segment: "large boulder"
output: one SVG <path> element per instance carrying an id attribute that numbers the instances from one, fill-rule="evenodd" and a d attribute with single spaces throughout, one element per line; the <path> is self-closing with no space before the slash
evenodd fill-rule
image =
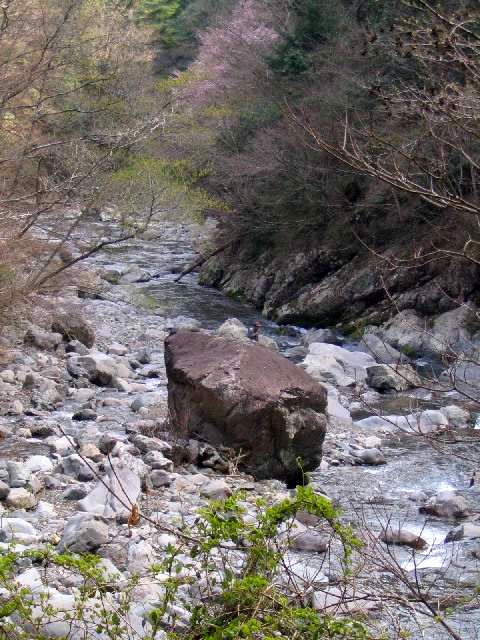
<path id="1" fill-rule="evenodd" d="M 224 445 L 238 452 L 241 467 L 258 478 L 279 478 L 293 484 L 300 478 L 301 470 L 312 470 L 319 464 L 326 426 L 326 390 L 304 371 L 273 351 L 252 342 L 246 343 L 198 332 L 180 331 L 166 339 L 165 357 L 167 366 L 169 407 L 176 433 L 185 438 L 196 437 L 215 446 Z"/>
<path id="2" fill-rule="evenodd" d="M 62 335 L 65 340 L 69 342 L 73 340 L 77 340 L 89 348 L 93 347 L 95 340 L 95 333 L 92 327 L 79 315 L 75 313 L 71 313 L 67 314 L 61 314 L 54 318 L 52 322 L 52 331 L 56 332 Z"/>

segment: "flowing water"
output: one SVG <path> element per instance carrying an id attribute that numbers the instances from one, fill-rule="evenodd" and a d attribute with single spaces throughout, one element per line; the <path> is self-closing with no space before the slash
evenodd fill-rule
<path id="1" fill-rule="evenodd" d="M 389 522 L 399 523 L 410 531 L 420 534 L 428 544 L 427 549 L 414 557 L 405 547 L 393 547 L 392 557 L 404 568 L 437 580 L 437 591 L 442 593 L 449 588 L 462 592 L 462 587 L 478 580 L 478 561 L 472 558 L 470 547 L 444 543 L 445 536 L 456 523 L 427 517 L 419 513 L 419 501 L 443 489 L 454 489 L 467 497 L 475 511 L 479 504 L 479 490 L 469 488 L 469 481 L 480 451 L 478 438 L 471 438 L 468 444 L 457 442 L 446 444 L 439 451 L 420 438 L 390 435 L 382 445 L 388 464 L 379 467 L 349 466 L 334 467 L 311 474 L 314 482 L 345 509 L 349 519 L 377 532 Z M 198 320 L 204 328 L 214 329 L 228 318 L 234 317 L 249 325 L 261 317 L 253 307 L 227 297 L 217 290 L 200 286 L 197 274 L 191 273 L 176 283 L 177 274 L 197 257 L 192 240 L 192 228 L 186 225 L 167 226 L 161 238 L 151 242 L 139 241 L 106 252 L 94 260 L 97 266 L 124 271 L 127 265 L 136 265 L 155 276 L 151 281 L 131 285 L 127 288 L 145 294 L 160 317 L 186 316 Z M 383 414 L 409 413 L 413 402 L 424 409 L 455 403 L 456 397 L 432 398 L 414 391 L 410 394 L 399 394 L 385 397 Z M 480 619 L 470 612 L 466 618 L 460 617 L 453 623 L 464 638 L 473 638 L 472 631 L 480 623 Z M 278 336 L 276 325 L 262 318 L 264 332 L 276 337 L 282 350 L 299 344 L 299 338 Z M 436 626 L 434 632 L 425 630 L 423 638 L 441 638 L 442 634 Z M 370 414 L 365 408 L 356 418 Z M 201 232 L 195 228 L 193 238 Z"/>

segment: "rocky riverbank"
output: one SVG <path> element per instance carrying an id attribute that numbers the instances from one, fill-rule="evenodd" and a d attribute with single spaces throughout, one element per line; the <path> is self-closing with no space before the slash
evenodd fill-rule
<path id="1" fill-rule="evenodd" d="M 243 503 L 250 517 L 254 517 L 259 496 L 272 502 L 290 496 L 287 486 L 278 480 L 257 480 L 242 472 L 241 459 L 219 445 L 193 439 L 181 446 L 169 427 L 164 342 L 171 332 L 217 331 L 222 340 L 245 341 L 245 328 L 237 321 L 218 327 L 233 307 L 247 322 L 255 313 L 204 289 L 213 309 L 203 324 L 199 318 L 206 306 L 195 307 L 195 317 L 165 315 L 165 309 L 185 310 L 198 289 L 194 277 L 185 285 L 174 285 L 171 262 L 165 255 L 155 256 L 165 248 L 153 241 L 95 261 L 100 277 L 120 284 L 106 284 L 80 301 L 74 289 L 50 301 L 45 312 L 2 343 L 0 477 L 2 549 L 8 550 L 13 539 L 23 548 L 34 549 L 50 544 L 60 550 L 98 552 L 109 569 L 125 579 L 137 573 L 143 578 L 134 596 L 131 614 L 132 627 L 140 638 L 148 627 L 148 614 L 159 599 L 158 583 L 149 579 L 149 567 L 168 558 L 168 548 L 196 521 L 198 510 L 212 498 L 225 498 L 238 488 L 245 491 Z M 292 337 L 279 335 L 276 341 L 268 339 L 257 349 L 280 349 L 327 388 L 327 430 L 321 466 L 311 474 L 312 485 L 340 505 L 366 542 L 366 551 L 357 557 L 353 584 L 344 583 L 335 554 L 318 523 L 299 516 L 296 533 L 289 541 L 288 558 L 309 601 L 319 609 L 368 612 L 373 626 L 393 628 L 391 602 L 402 596 L 406 606 L 395 612 L 416 637 L 442 638 L 442 629 L 420 612 L 415 623 L 408 606 L 408 590 L 386 563 L 397 563 L 411 580 L 416 576 L 430 589 L 432 601 L 461 605 L 451 624 L 466 638 L 473 638 L 478 619 L 471 589 L 478 577 L 479 497 L 477 485 L 469 486 L 479 451 L 473 408 L 458 395 L 420 389 L 415 368 L 390 344 L 376 342 L 377 348 L 334 344 L 328 333 L 307 333 L 291 328 Z M 173 232 L 165 241 L 179 266 L 193 257 L 188 229 L 178 238 Z M 71 577 L 59 572 L 48 585 L 62 606 L 71 607 Z M 176 625 L 189 620 L 189 609 L 199 595 L 193 583 L 174 604 Z M 34 562 L 17 568 L 19 583 L 38 588 L 44 578 Z M 148 297 L 158 298 L 159 308 L 149 309 L 131 303 Z M 200 567 L 189 559 L 186 568 L 194 581 Z M 163 273 L 157 284 L 152 284 L 151 274 Z M 55 638 L 65 632 L 65 624 L 57 626 Z M 137 520 L 135 506 L 146 518 Z"/>

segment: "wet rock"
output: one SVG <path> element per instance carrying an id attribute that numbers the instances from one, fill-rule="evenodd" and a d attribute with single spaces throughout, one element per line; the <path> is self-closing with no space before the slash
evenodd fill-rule
<path id="1" fill-rule="evenodd" d="M 252 343 L 239 342 L 198 332 L 179 332 L 166 339 L 166 360 L 168 379 L 169 407 L 176 433 L 186 439 L 196 434 L 215 447 L 222 445 L 243 453 L 245 457 L 240 462 L 240 466 L 258 478 L 278 477 L 296 482 L 299 472 L 297 459 L 301 457 L 304 471 L 315 469 L 321 460 L 321 449 L 325 433 L 326 390 L 303 371 L 278 354 Z"/>
<path id="2" fill-rule="evenodd" d="M 24 337 L 24 343 L 28 346 L 33 346 L 39 349 L 51 351 L 56 349 L 62 341 L 62 337 L 60 333 L 54 333 L 45 331 L 38 328 L 31 328 L 26 333 Z"/>
<path id="3" fill-rule="evenodd" d="M 31 509 L 35 507 L 37 503 L 35 496 L 29 491 L 24 488 L 12 488 L 9 492 L 6 501 L 7 506 L 14 509 Z"/>
<path id="4" fill-rule="evenodd" d="M 232 492 L 229 486 L 225 481 L 221 480 L 212 480 L 207 483 L 201 487 L 201 495 L 208 499 L 223 500 L 230 496 Z"/>
<path id="5" fill-rule="evenodd" d="M 375 448 L 369 448 L 367 449 L 351 450 L 351 453 L 354 457 L 356 462 L 362 464 L 366 465 L 375 466 L 386 464 L 386 460 L 383 454 L 379 449 Z"/>
<path id="6" fill-rule="evenodd" d="M 89 408 L 83 408 L 73 414 L 72 420 L 77 421 L 94 421 L 98 418 L 96 412 Z"/>
<path id="7" fill-rule="evenodd" d="M 422 382 L 419 376 L 409 364 L 398 364 L 392 365 L 382 364 L 378 364 L 367 368 L 367 382 L 371 387 L 380 391 L 389 391 L 391 390 L 400 392 L 411 388 L 421 386 Z"/>
<path id="8" fill-rule="evenodd" d="M 78 513 L 69 519 L 66 524 L 62 537 L 58 546 L 60 552 L 68 551 L 76 553 L 90 553 L 95 551 L 100 547 L 108 542 L 109 538 L 109 530 L 108 526 L 103 519 L 89 513 Z"/>
<path id="9" fill-rule="evenodd" d="M 426 541 L 418 535 L 400 527 L 389 526 L 380 534 L 380 539 L 387 544 L 406 546 L 419 550 L 426 548 L 428 545 Z"/>
<path id="10" fill-rule="evenodd" d="M 480 523 L 465 523 L 453 529 L 448 533 L 445 539 L 445 543 L 467 539 L 473 539 L 480 538 Z"/>
<path id="11" fill-rule="evenodd" d="M 150 274 L 138 265 L 133 265 L 128 268 L 128 270 L 122 274 L 118 281 L 118 284 L 132 284 L 136 283 L 147 282 L 150 278 Z"/>
<path id="12" fill-rule="evenodd" d="M 95 333 L 91 325 L 78 314 L 74 313 L 69 313 L 67 314 L 62 314 L 55 317 L 52 322 L 52 331 L 53 331 L 59 334 L 68 342 L 73 340 L 77 340 L 88 348 L 94 347 L 95 339 Z"/>
<path id="13" fill-rule="evenodd" d="M 371 355 L 360 352 L 352 352 L 337 345 L 318 343 L 310 344 L 308 353 L 302 365 L 310 375 L 319 380 L 338 386 L 350 386 L 365 382 L 367 377 L 367 367 L 375 365 L 375 361 Z"/>
<path id="14" fill-rule="evenodd" d="M 86 497 L 79 501 L 78 506 L 81 510 L 108 518 L 115 518 L 121 516 L 129 516 L 132 506 L 137 503 L 141 489 L 141 481 L 139 475 L 123 464 L 119 463 L 115 463 L 107 471 L 106 475 L 102 478 L 102 482 L 99 481 L 95 487 Z"/>
<path id="15" fill-rule="evenodd" d="M 442 491 L 428 500 L 420 509 L 420 513 L 425 513 L 442 518 L 463 517 L 467 516 L 471 512 L 466 499 L 452 491 Z"/>
<path id="16" fill-rule="evenodd" d="M 225 321 L 216 331 L 216 335 L 226 338 L 236 340 L 248 340 L 248 329 L 241 321 L 236 318 L 230 318 Z"/>

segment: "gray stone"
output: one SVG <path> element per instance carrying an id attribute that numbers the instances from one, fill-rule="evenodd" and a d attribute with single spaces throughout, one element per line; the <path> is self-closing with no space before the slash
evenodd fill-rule
<path id="1" fill-rule="evenodd" d="M 113 379 L 117 377 L 124 378 L 129 378 L 131 375 L 131 371 L 124 363 L 118 363 L 111 357 L 99 352 L 93 352 L 86 356 L 75 356 L 69 359 L 68 364 L 71 370 L 73 365 L 80 371 L 84 370 L 91 382 L 100 386 L 112 386 Z"/>
<path id="2" fill-rule="evenodd" d="M 32 473 L 30 469 L 21 462 L 15 461 L 8 461 L 7 467 L 9 474 L 9 484 L 11 488 L 25 487 L 29 482 Z"/>
<path id="3" fill-rule="evenodd" d="M 366 332 L 363 336 L 358 346 L 364 351 L 371 354 L 379 364 L 398 364 L 406 362 L 408 359 L 404 354 L 396 349 L 390 344 L 375 334 Z"/>
<path id="4" fill-rule="evenodd" d="M 471 512 L 470 508 L 466 500 L 461 496 L 452 491 L 442 491 L 427 501 L 420 509 L 420 513 L 425 513 L 442 518 L 465 517 Z"/>
<path id="5" fill-rule="evenodd" d="M 216 334 L 222 337 L 230 339 L 239 340 L 248 340 L 248 329 L 241 321 L 236 318 L 229 318 L 216 330 Z"/>
<path id="6" fill-rule="evenodd" d="M 294 550 L 301 552 L 323 553 L 328 549 L 329 541 L 327 537 L 314 530 L 302 527 L 302 530 L 294 533 L 290 539 L 290 547 Z"/>
<path id="7" fill-rule="evenodd" d="M 375 361 L 372 356 L 366 353 L 358 352 L 353 352 L 336 345 L 319 343 L 310 344 L 308 353 L 302 365 L 311 376 L 319 380 L 333 384 L 336 386 L 350 386 L 365 383 L 367 376 L 367 367 L 375 365 Z"/>
<path id="8" fill-rule="evenodd" d="M 103 519 L 90 513 L 78 513 L 67 521 L 62 537 L 58 546 L 60 552 L 68 551 L 76 553 L 82 553 L 93 552 L 109 541 L 109 530 L 108 526 Z"/>
<path id="9" fill-rule="evenodd" d="M 31 509 L 35 507 L 37 503 L 35 496 L 30 492 L 24 488 L 12 488 L 9 492 L 6 501 L 6 505 L 11 508 L 18 509 Z"/>
<path id="10" fill-rule="evenodd" d="M 165 327 L 167 330 L 184 331 L 197 331 L 201 328 L 201 324 L 198 320 L 184 316 L 178 316 L 172 319 L 167 319 L 165 322 Z"/>
<path id="11" fill-rule="evenodd" d="M 26 544 L 30 544 L 37 540 L 37 532 L 31 523 L 21 518 L 15 518 L 0 518 L 0 541 L 5 542 L 15 541 Z"/>
<path id="12" fill-rule="evenodd" d="M 31 456 L 23 463 L 25 468 L 31 472 L 29 473 L 46 472 L 51 472 L 53 469 L 53 464 L 50 458 L 46 456 L 42 455 L 35 455 Z"/>
<path id="13" fill-rule="evenodd" d="M 62 472 L 67 475 L 81 481 L 90 481 L 94 479 L 95 475 L 84 460 L 77 454 L 73 454 L 63 458 L 61 462 Z"/>
<path id="14" fill-rule="evenodd" d="M 448 533 L 445 539 L 445 543 L 467 539 L 473 539 L 480 538 L 480 523 L 465 523 L 453 529 Z"/>
<path id="15" fill-rule="evenodd" d="M 8 494 L 10 490 L 10 487 L 5 482 L 1 481 L 0 482 L 0 500 L 3 501 L 6 499 Z"/>
<path id="16" fill-rule="evenodd" d="M 172 448 L 170 444 L 157 438 L 145 436 L 140 434 L 135 434 L 131 439 L 131 441 L 142 453 L 147 454 L 150 452 L 155 451 L 164 452 L 171 451 Z"/>
<path id="17" fill-rule="evenodd" d="M 454 405 L 450 405 L 440 409 L 440 411 L 446 418 L 448 422 L 449 426 L 458 427 L 465 427 L 469 424 L 471 417 L 469 411 L 466 410 Z"/>
<path id="18" fill-rule="evenodd" d="M 113 355 L 120 356 L 125 356 L 128 352 L 128 348 L 121 344 L 116 342 L 113 342 L 108 348 L 108 353 Z"/>
<path id="19" fill-rule="evenodd" d="M 367 368 L 367 382 L 371 387 L 380 391 L 404 391 L 410 388 L 421 386 L 422 380 L 410 365 L 406 364 L 377 364 Z"/>
<path id="20" fill-rule="evenodd" d="M 338 345 L 340 344 L 339 337 L 330 329 L 327 328 L 323 329 L 312 329 L 306 332 L 301 342 L 307 347 L 314 343 L 322 343 Z"/>
<path id="21" fill-rule="evenodd" d="M 165 402 L 165 396 L 158 392 L 148 392 L 150 393 L 145 393 L 138 396 L 133 400 L 130 406 L 132 411 L 137 412 L 144 408 L 149 408 L 158 405 L 163 405 Z"/>
<path id="22" fill-rule="evenodd" d="M 359 462 L 366 465 L 375 466 L 381 465 L 386 463 L 385 457 L 379 449 L 375 448 L 367 448 L 369 449 L 351 450 L 350 452 L 354 457 L 356 462 Z"/>
<path id="23" fill-rule="evenodd" d="M 232 492 L 229 486 L 225 481 L 221 480 L 212 480 L 201 487 L 201 491 L 200 492 L 203 497 L 210 499 L 223 500 L 230 496 Z"/>
<path id="24" fill-rule="evenodd" d="M 80 484 L 78 485 L 74 485 L 67 488 L 63 493 L 62 498 L 66 500 L 80 500 L 84 498 L 88 494 L 88 490 L 86 486 Z"/>
<path id="25" fill-rule="evenodd" d="M 103 433 L 98 443 L 98 447 L 101 453 L 105 455 L 109 455 L 113 450 L 119 440 L 118 436 L 114 434 L 108 433 Z"/>
<path id="26" fill-rule="evenodd" d="M 146 464 L 150 466 L 153 469 L 159 469 L 167 471 L 173 471 L 173 462 L 164 456 L 160 450 L 151 450 L 146 454 L 144 459 Z"/>
<path id="27" fill-rule="evenodd" d="M 139 475 L 127 467 L 120 463 L 115 463 L 112 467 L 108 469 L 106 474 L 90 493 L 86 497 L 79 501 L 78 505 L 81 510 L 99 515 L 108 518 L 115 518 L 119 516 L 129 516 L 132 506 L 137 503 L 141 489 L 141 481 Z"/>
<path id="28" fill-rule="evenodd" d="M 275 351 L 279 351 L 279 348 L 277 342 L 272 338 L 268 336 L 261 334 L 260 334 L 257 339 L 257 343 L 263 347 L 271 349 Z"/>
<path id="29" fill-rule="evenodd" d="M 39 349 L 46 350 L 54 350 L 62 341 L 62 336 L 58 333 L 47 332 L 39 328 L 31 328 L 26 333 L 24 337 L 24 342 L 26 345 L 33 346 Z"/>
<path id="30" fill-rule="evenodd" d="M 52 323 L 52 330 L 60 334 L 66 341 L 77 340 L 84 345 L 89 348 L 93 347 L 95 340 L 95 333 L 91 325 L 87 322 L 77 313 L 70 313 L 66 314 L 62 314 L 55 317 Z"/>
<path id="31" fill-rule="evenodd" d="M 155 469 L 149 476 L 150 480 L 153 488 L 158 488 L 170 486 L 172 483 L 172 477 L 167 471 L 159 469 Z"/>

